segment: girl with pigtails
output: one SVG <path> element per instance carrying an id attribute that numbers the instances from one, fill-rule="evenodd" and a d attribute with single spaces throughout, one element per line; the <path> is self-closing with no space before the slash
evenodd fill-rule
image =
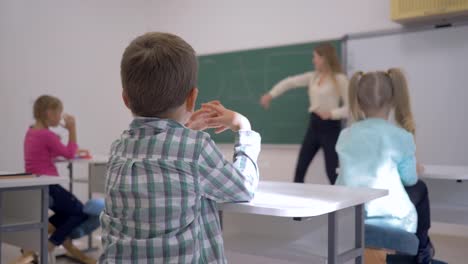
<path id="1" fill-rule="evenodd" d="M 358 72 L 353 75 L 350 82 L 348 98 L 352 121 L 352 125 L 341 132 L 336 147 L 340 165 L 340 173 L 337 179 L 337 185 L 355 186 L 385 189 L 389 191 L 388 196 L 370 202 L 365 205 L 366 222 L 381 226 L 389 226 L 416 234 L 420 242 L 417 258 L 418 263 L 430 263 L 434 254 L 434 249 L 428 235 L 428 231 L 430 227 L 430 214 L 428 192 L 425 183 L 418 179 L 418 167 L 415 154 L 416 148 L 414 140 L 415 130 L 414 120 L 411 108 L 407 82 L 401 70 L 393 68 L 385 72 Z M 395 124 L 388 120 L 393 111 Z"/>

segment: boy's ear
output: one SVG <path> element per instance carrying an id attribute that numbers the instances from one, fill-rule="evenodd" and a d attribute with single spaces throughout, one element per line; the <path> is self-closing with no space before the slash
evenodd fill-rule
<path id="1" fill-rule="evenodd" d="M 122 98 L 126 107 L 130 109 L 129 105 L 129 101 L 128 97 L 125 92 L 126 91 L 122 91 Z"/>
<path id="2" fill-rule="evenodd" d="M 196 101 L 198 94 L 198 90 L 195 86 L 189 93 L 186 100 L 186 110 L 189 112 L 193 112 L 195 107 Z"/>

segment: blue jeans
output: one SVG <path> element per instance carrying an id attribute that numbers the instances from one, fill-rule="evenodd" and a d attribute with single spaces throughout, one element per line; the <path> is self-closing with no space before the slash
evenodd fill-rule
<path id="1" fill-rule="evenodd" d="M 61 245 L 74 228 L 78 226 L 87 219 L 87 215 L 83 213 L 83 204 L 71 193 L 59 185 L 51 185 L 49 188 L 49 197 L 53 200 L 53 204 L 49 207 L 55 214 L 49 218 L 49 221 L 56 229 L 49 238 L 50 242 L 57 246 Z"/>

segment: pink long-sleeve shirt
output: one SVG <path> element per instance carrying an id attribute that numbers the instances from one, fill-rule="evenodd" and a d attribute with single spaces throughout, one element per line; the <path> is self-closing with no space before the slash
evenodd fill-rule
<path id="1" fill-rule="evenodd" d="M 29 128 L 26 134 L 24 142 L 24 152 L 25 168 L 26 172 L 39 175 L 43 175 L 58 176 L 58 172 L 54 162 L 55 158 L 60 156 L 69 159 L 73 159 L 78 148 L 78 145 L 74 142 L 70 142 L 66 145 L 62 144 L 58 135 L 57 135 L 48 129 L 37 129 Z"/>

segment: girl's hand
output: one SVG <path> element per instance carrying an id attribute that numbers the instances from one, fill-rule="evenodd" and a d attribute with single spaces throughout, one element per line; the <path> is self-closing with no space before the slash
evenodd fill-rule
<path id="1" fill-rule="evenodd" d="M 251 130 L 251 126 L 249 120 L 244 116 L 238 113 L 231 110 L 225 108 L 219 101 L 202 104 L 202 109 L 206 110 L 213 115 L 205 120 L 206 124 L 211 128 L 215 128 L 215 133 L 220 133 L 228 129 L 230 129 L 235 132 L 242 130 Z"/>
<path id="2" fill-rule="evenodd" d="M 63 117 L 63 118 L 65 122 L 65 128 L 70 131 L 71 129 L 75 129 L 76 128 L 76 124 L 74 116 L 68 114 L 64 114 Z"/>
<path id="3" fill-rule="evenodd" d="M 80 158 L 90 159 L 91 157 L 89 150 L 83 149 L 78 149 L 76 153 L 76 157 L 77 156 Z"/>

